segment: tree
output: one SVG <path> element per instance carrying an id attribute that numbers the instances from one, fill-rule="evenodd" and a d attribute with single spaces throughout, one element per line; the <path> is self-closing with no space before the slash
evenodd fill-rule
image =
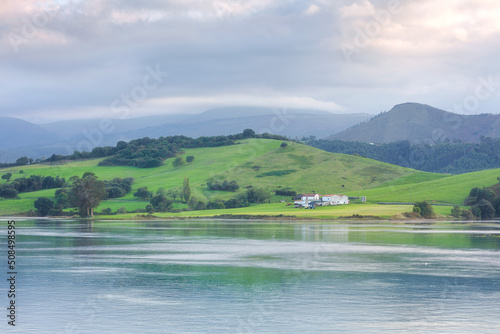
<path id="1" fill-rule="evenodd" d="M 101 214 L 106 215 L 111 215 L 112 213 L 112 209 L 108 207 L 108 208 L 103 209 L 101 210 Z"/>
<path id="2" fill-rule="evenodd" d="M 72 188 L 72 194 L 74 201 L 76 205 L 80 210 L 80 216 L 93 216 L 94 210 L 107 195 L 104 182 L 98 180 L 94 173 L 88 172 L 83 175 L 83 177 L 76 181 Z"/>
<path id="3" fill-rule="evenodd" d="M 479 209 L 480 211 L 480 217 L 483 219 L 489 219 L 493 218 L 495 214 L 495 210 L 492 205 L 488 200 L 484 199 L 481 200 L 481 201 L 477 203 L 475 207 Z"/>
<path id="4" fill-rule="evenodd" d="M 187 156 L 186 158 L 186 162 L 188 163 L 192 163 L 194 161 L 195 157 L 193 156 Z"/>
<path id="5" fill-rule="evenodd" d="M 494 201 L 495 195 L 491 190 L 490 190 L 483 187 L 483 188 L 476 187 L 471 189 L 469 196 L 465 199 L 464 204 L 467 205 L 471 206 L 476 204 L 480 202 L 480 201 L 484 199 L 490 202 Z"/>
<path id="6" fill-rule="evenodd" d="M 434 211 L 431 205 L 426 201 L 421 201 L 423 202 L 418 202 L 414 203 L 414 208 L 414 212 L 418 212 L 415 208 L 419 208 L 420 210 L 420 215 L 424 218 L 429 219 L 434 217 Z"/>
<path id="7" fill-rule="evenodd" d="M 50 199 L 43 197 L 39 197 L 38 199 L 34 201 L 34 205 L 36 209 L 37 209 L 41 216 L 45 216 L 54 208 L 54 204 Z"/>
<path id="8" fill-rule="evenodd" d="M 187 204 L 188 204 L 188 205 L 191 209 L 195 209 L 196 207 L 197 202 L 198 202 L 196 198 L 193 196 L 191 196 Z"/>
<path id="9" fill-rule="evenodd" d="M 187 178 L 185 177 L 184 179 L 182 192 L 182 196 L 184 200 L 186 203 L 188 202 L 191 195 L 191 191 L 189 183 L 189 178 Z"/>
<path id="10" fill-rule="evenodd" d="M 18 192 L 15 188 L 9 187 L 4 187 L 0 188 L 0 197 L 1 197 L 9 199 L 13 199 L 18 197 Z"/>
<path id="11" fill-rule="evenodd" d="M 471 211 L 474 218 L 480 218 L 481 216 L 481 211 L 479 207 L 477 206 L 473 206 L 470 211 Z"/>
<path id="12" fill-rule="evenodd" d="M 255 135 L 255 131 L 251 129 L 245 129 L 242 134 L 244 138 L 253 138 Z"/>
<path id="13" fill-rule="evenodd" d="M 177 155 L 177 156 L 172 163 L 173 166 L 175 167 L 179 167 L 185 165 L 186 163 L 182 157 L 181 155 Z"/>
<path id="14" fill-rule="evenodd" d="M 462 213 L 461 209 L 459 205 L 455 205 L 455 207 L 454 205 L 451 211 L 451 215 L 456 218 L 460 218 Z"/>
<path id="15" fill-rule="evenodd" d="M 12 173 L 8 172 L 10 173 L 7 173 L 3 175 L 2 176 L 1 178 L 7 181 L 8 182 L 9 182 L 12 176 Z"/>
<path id="16" fill-rule="evenodd" d="M 250 203 L 263 203 L 268 201 L 271 197 L 270 193 L 265 190 L 265 189 L 261 188 L 255 189 L 256 188 L 251 188 L 247 190 L 246 195 L 249 204 Z"/>
<path id="17" fill-rule="evenodd" d="M 239 185 L 235 181 L 231 181 L 225 180 L 222 182 L 220 182 L 214 178 L 210 178 L 207 183 L 206 182 L 207 186 L 210 190 L 229 191 L 233 191 L 233 192 L 239 189 Z"/>
<path id="18" fill-rule="evenodd" d="M 284 149 L 287 148 L 288 144 L 289 143 L 283 142 L 282 142 L 280 146 L 280 147 Z"/>
<path id="19" fill-rule="evenodd" d="M 113 187 L 106 188 L 107 196 L 107 198 L 118 198 L 122 197 L 126 195 L 126 191 L 122 188 L 117 186 L 111 186 Z"/>
<path id="20" fill-rule="evenodd" d="M 149 207 L 147 205 L 146 209 L 149 213 L 150 211 L 151 210 L 147 210 L 152 208 L 154 211 L 161 212 L 166 212 L 170 211 L 171 207 L 172 207 L 173 201 L 169 200 L 163 193 L 158 193 L 153 197 L 151 198 L 150 202 L 151 208 L 147 208 Z"/>
<path id="21" fill-rule="evenodd" d="M 142 200 L 146 200 L 152 197 L 152 192 L 148 191 L 148 188 L 146 187 L 141 187 L 137 189 L 137 190 L 133 195 L 134 197 L 138 197 L 142 199 Z"/>
<path id="22" fill-rule="evenodd" d="M 158 158 L 147 157 L 145 158 L 139 159 L 135 159 L 137 160 L 135 164 L 137 167 L 142 168 L 152 168 L 157 167 L 162 165 L 162 161 Z"/>
<path id="23" fill-rule="evenodd" d="M 166 196 L 169 197 L 173 198 L 174 202 L 175 201 L 177 197 L 182 198 L 182 196 L 179 189 L 170 189 L 166 192 Z"/>
<path id="24" fill-rule="evenodd" d="M 45 189 L 50 189 L 55 188 L 54 186 L 55 182 L 55 178 L 51 176 L 46 176 L 48 177 L 45 177 L 42 184 L 42 188 Z"/>
<path id="25" fill-rule="evenodd" d="M 58 196 L 57 194 L 56 196 L 56 200 L 55 207 L 59 210 L 61 210 L 67 208 L 69 204 L 69 197 L 67 193 L 65 192 L 59 192 Z"/>
<path id="26" fill-rule="evenodd" d="M 95 173 L 91 172 L 85 172 L 82 177 L 83 178 L 85 178 L 89 176 L 96 176 Z"/>
<path id="27" fill-rule="evenodd" d="M 29 161 L 28 157 L 24 156 L 25 157 L 18 158 L 16 161 L 16 165 L 26 165 L 30 162 Z"/>
<path id="28" fill-rule="evenodd" d="M 241 198 L 230 199 L 224 202 L 224 208 L 230 209 L 233 208 L 245 207 L 248 206 L 248 202 L 245 198 L 241 197 Z"/>
<path id="29" fill-rule="evenodd" d="M 200 200 L 199 202 L 198 200 L 195 208 L 195 210 L 204 210 L 208 207 L 207 206 L 205 202 Z"/>
<path id="30" fill-rule="evenodd" d="M 473 212 L 470 210 L 462 210 L 461 214 L 461 218 L 468 220 L 473 220 L 475 218 Z"/>

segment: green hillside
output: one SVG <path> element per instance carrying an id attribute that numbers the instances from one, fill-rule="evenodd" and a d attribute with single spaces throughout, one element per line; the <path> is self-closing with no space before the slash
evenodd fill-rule
<path id="1" fill-rule="evenodd" d="M 425 200 L 433 202 L 455 204 L 461 204 L 468 195 L 470 191 L 473 187 L 489 187 L 497 184 L 497 177 L 500 176 L 500 169 L 492 169 L 483 171 L 444 177 L 438 179 L 415 183 L 411 182 L 403 182 L 412 180 L 417 175 L 412 175 L 394 180 L 374 188 L 361 191 L 348 192 L 350 196 L 357 196 L 362 195 L 367 196 L 369 202 L 411 202 Z"/>
<path id="2" fill-rule="evenodd" d="M 449 203 L 460 203 L 472 186 L 489 186 L 496 183 L 496 177 L 500 175 L 500 170 L 495 170 L 455 176 L 423 172 L 396 166 L 360 157 L 330 153 L 301 144 L 289 143 L 287 148 L 280 148 L 281 141 L 265 139 L 250 139 L 241 141 L 237 145 L 209 148 L 186 149 L 184 156 L 191 155 L 195 157 L 194 162 L 185 166 L 174 168 L 171 163 L 173 159 L 166 160 L 163 166 L 148 169 L 131 167 L 108 167 L 98 166 L 100 159 L 49 164 L 40 164 L 0 170 L 1 175 L 8 172 L 13 172 L 12 179 L 31 175 L 58 176 L 68 178 L 75 175 L 81 176 L 88 171 L 92 171 L 102 180 L 109 180 L 118 177 L 134 177 L 133 191 L 123 198 L 103 201 L 96 212 L 109 207 L 114 211 L 123 206 L 129 211 L 145 207 L 149 202 L 137 200 L 132 194 L 137 188 L 147 186 L 149 191 L 155 191 L 161 187 L 166 189 L 181 188 L 185 176 L 189 178 L 193 196 L 199 200 L 220 199 L 228 199 L 246 191 L 245 187 L 264 188 L 270 191 L 280 188 L 290 187 L 299 193 L 317 192 L 321 194 L 334 193 L 368 196 L 369 202 L 375 203 L 379 201 L 398 201 L 433 200 Z M 55 189 L 20 194 L 20 199 L 10 200 L 0 199 L 0 215 L 10 215 L 33 209 L 33 201 L 40 196 L 52 197 Z M 237 192 L 210 191 L 206 185 L 207 180 L 212 177 L 236 181 L 241 186 Z M 208 210 L 179 214 L 188 216 L 209 214 Z M 287 208 L 286 214 L 294 215 L 300 211 Z M 274 203 L 283 198 L 290 201 L 289 197 L 273 196 Z M 342 209 L 343 214 L 349 213 L 348 206 Z M 231 210 L 219 211 L 218 214 L 229 213 Z M 245 212 L 244 208 L 240 208 L 238 212 Z M 256 208 L 246 210 L 258 212 Z M 362 208 L 364 214 L 369 208 Z M 276 206 L 270 211 L 275 212 Z M 177 204 L 181 209 L 183 204 Z"/>

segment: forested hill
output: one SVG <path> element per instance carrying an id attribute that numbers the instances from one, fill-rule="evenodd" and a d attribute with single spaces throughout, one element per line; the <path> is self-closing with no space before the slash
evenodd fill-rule
<path id="1" fill-rule="evenodd" d="M 129 142 L 121 141 L 114 146 L 94 147 L 91 152 L 83 151 L 85 152 L 76 151 L 72 154 L 68 155 L 61 155 L 53 154 L 47 159 L 43 160 L 37 159 L 35 160 L 26 156 L 18 158 L 15 163 L 0 163 L 0 168 L 37 164 L 43 162 L 53 163 L 58 161 L 67 160 L 75 160 L 101 158 L 105 158 L 98 164 L 101 166 L 129 166 L 143 168 L 151 168 L 161 166 L 164 160 L 175 156 L 184 153 L 184 149 L 191 148 L 212 147 L 227 146 L 237 144 L 239 139 L 259 138 L 289 141 L 289 139 L 283 136 L 266 133 L 262 134 L 257 134 L 251 129 L 245 129 L 242 133 L 225 136 L 217 136 L 193 138 L 184 136 L 173 136 L 154 138 L 145 137 L 133 140 Z"/>
<path id="2" fill-rule="evenodd" d="M 434 143 L 457 139 L 463 142 L 479 142 L 481 136 L 496 138 L 500 138 L 500 115 L 496 114 L 466 115 L 457 114 L 434 108 L 427 105 L 416 103 L 404 103 L 394 107 L 389 111 L 381 114 L 368 121 L 326 138 L 334 140 L 357 141 L 371 143 L 389 143 L 408 139 L 412 143 Z"/>
<path id="3" fill-rule="evenodd" d="M 358 142 L 335 140 L 319 140 L 309 139 L 305 144 L 330 152 L 357 155 L 404 167 L 430 172 L 458 174 L 496 168 L 500 168 L 500 139 L 486 138 L 482 137 L 479 143 L 471 143 L 449 142 L 434 144 L 421 144 L 411 145 L 409 141 L 402 141 L 384 144 L 373 144 Z"/>

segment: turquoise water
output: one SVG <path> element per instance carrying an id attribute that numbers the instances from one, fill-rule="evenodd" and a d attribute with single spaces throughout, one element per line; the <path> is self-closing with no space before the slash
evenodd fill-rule
<path id="1" fill-rule="evenodd" d="M 26 220 L 17 224 L 17 316 L 15 329 L 7 325 L 7 283 L 1 285 L 4 305 L 0 333 L 10 333 L 496 333 L 500 332 L 500 226 L 492 223 L 411 225 L 405 224 L 362 224 L 243 221 L 114 222 L 42 221 Z M 6 228 L 0 237 L 2 249 L 6 249 Z M 5 278 L 7 269 L 4 265 L 2 271 Z"/>

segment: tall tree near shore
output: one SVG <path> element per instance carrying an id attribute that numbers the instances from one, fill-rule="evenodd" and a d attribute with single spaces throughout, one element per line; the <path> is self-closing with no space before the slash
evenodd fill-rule
<path id="1" fill-rule="evenodd" d="M 75 204 L 79 207 L 80 215 L 83 216 L 92 217 L 95 209 L 106 196 L 105 184 L 103 181 L 99 181 L 96 175 L 92 173 L 85 173 L 83 177 L 75 182 L 72 188 L 72 193 Z"/>
<path id="2" fill-rule="evenodd" d="M 182 192 L 183 198 L 187 204 L 188 200 L 189 201 L 191 195 L 191 191 L 189 183 L 189 178 L 187 178 L 185 177 L 184 179 Z"/>
<path id="3" fill-rule="evenodd" d="M 34 205 L 35 207 L 39 212 L 41 216 L 45 216 L 53 209 L 54 205 L 54 204 L 50 199 L 42 197 L 39 197 L 38 199 L 34 201 Z"/>
<path id="4" fill-rule="evenodd" d="M 431 205 L 426 201 L 422 201 L 420 202 L 415 202 L 413 212 L 418 212 L 422 217 L 427 219 L 434 218 L 435 214 L 433 209 Z"/>

